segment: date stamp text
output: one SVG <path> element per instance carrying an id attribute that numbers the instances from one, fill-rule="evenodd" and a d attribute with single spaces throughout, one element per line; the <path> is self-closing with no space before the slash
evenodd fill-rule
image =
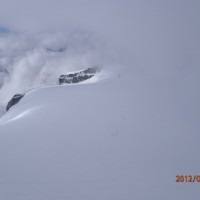
<path id="1" fill-rule="evenodd" d="M 177 175 L 176 178 L 176 182 L 194 182 L 192 183 L 196 182 L 200 182 L 200 175 Z"/>

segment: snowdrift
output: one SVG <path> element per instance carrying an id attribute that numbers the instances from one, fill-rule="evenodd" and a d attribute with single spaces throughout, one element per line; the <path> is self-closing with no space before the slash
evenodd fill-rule
<path id="1" fill-rule="evenodd" d="M 174 109 L 161 106 L 167 94 L 162 92 L 163 100 L 159 93 L 159 87 L 155 89 L 154 81 L 140 80 L 125 73 L 106 80 L 87 84 L 66 85 L 45 87 L 33 90 L 26 95 L 0 119 L 0 157 L 1 161 L 0 170 L 0 198 L 11 200 L 45 200 L 66 199 L 75 200 L 79 199 L 92 200 L 113 199 L 118 200 L 125 199 L 129 200 L 136 199 L 168 199 L 168 196 L 180 199 L 185 197 L 189 190 L 199 194 L 198 184 L 189 185 L 179 184 L 175 182 L 176 173 L 186 173 L 189 168 L 191 173 L 197 173 L 198 159 L 193 158 L 199 154 L 199 143 L 190 139 L 179 124 L 174 122 L 181 116 L 173 116 Z M 182 137 L 187 138 L 188 148 L 179 144 L 185 140 L 179 137 L 182 132 Z M 185 163 L 182 156 L 187 156 L 190 162 Z M 148 94 L 154 92 L 154 97 Z M 162 120 L 164 115 L 168 120 Z M 148 87 L 148 92 L 143 90 Z"/>

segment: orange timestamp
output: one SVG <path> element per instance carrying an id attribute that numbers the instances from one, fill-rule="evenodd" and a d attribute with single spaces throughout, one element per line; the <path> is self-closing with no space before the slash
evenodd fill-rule
<path id="1" fill-rule="evenodd" d="M 200 175 L 177 175 L 176 178 L 176 182 L 200 182 Z"/>

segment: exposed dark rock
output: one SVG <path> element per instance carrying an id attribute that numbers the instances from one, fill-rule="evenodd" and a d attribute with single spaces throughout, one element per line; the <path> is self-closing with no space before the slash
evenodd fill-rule
<path id="1" fill-rule="evenodd" d="M 8 111 L 10 108 L 11 107 L 19 102 L 24 95 L 25 94 L 15 94 L 13 97 L 8 103 L 6 107 L 6 111 Z"/>
<path id="2" fill-rule="evenodd" d="M 65 83 L 69 84 L 73 83 L 77 83 L 88 79 L 92 77 L 101 70 L 98 69 L 100 68 L 95 67 L 93 68 L 88 68 L 84 70 L 77 72 L 67 74 L 63 75 L 61 75 L 59 79 L 59 83 L 60 85 Z"/>
<path id="3" fill-rule="evenodd" d="M 59 79 L 59 83 L 60 85 L 65 83 L 67 84 L 78 83 L 88 79 L 92 77 L 99 72 L 100 72 L 100 69 L 96 67 L 92 67 L 94 68 L 87 68 L 87 69 L 76 72 L 71 73 L 63 75 L 61 75 Z M 16 104 L 23 98 L 25 94 L 15 94 L 11 100 L 8 103 L 6 107 L 6 111 L 8 111 L 12 106 Z"/>

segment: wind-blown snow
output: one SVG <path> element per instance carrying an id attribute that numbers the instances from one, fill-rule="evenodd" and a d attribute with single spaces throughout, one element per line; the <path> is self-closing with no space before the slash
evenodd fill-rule
<path id="1" fill-rule="evenodd" d="M 50 34 L 42 33 L 34 35 L 35 36 L 12 32 L 5 34 L 0 34 L 0 90 L 0 110 L 2 110 L 15 93 L 23 93 L 30 89 L 40 86 L 50 85 L 54 85 L 58 84 L 58 79 L 60 75 L 74 70 L 78 70 L 96 65 L 100 65 L 105 64 L 103 57 L 102 46 L 99 41 L 87 33 L 81 32 L 76 32 L 54 33 Z"/>

